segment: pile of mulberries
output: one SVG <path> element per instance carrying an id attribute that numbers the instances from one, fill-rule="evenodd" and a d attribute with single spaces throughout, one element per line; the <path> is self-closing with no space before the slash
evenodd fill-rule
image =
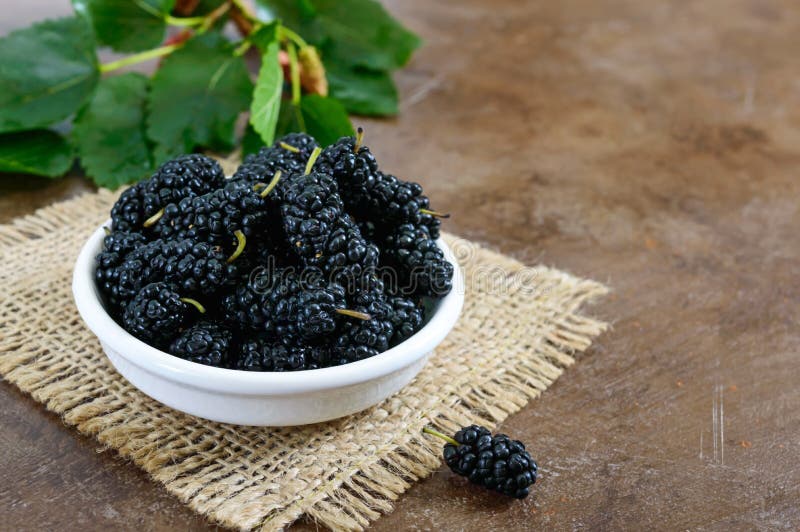
<path id="1" fill-rule="evenodd" d="M 133 335 L 152 346 L 189 361 L 210 366 L 249 371 L 297 371 L 340 365 L 374 356 L 409 338 L 424 325 L 428 303 L 446 295 L 452 287 L 453 268 L 436 244 L 441 215 L 432 209 L 420 186 L 382 172 L 360 133 L 355 137 L 345 137 L 323 151 L 314 138 L 305 134 L 290 134 L 246 158 L 229 180 L 214 160 L 199 154 L 182 156 L 164 164 L 152 177 L 124 191 L 111 211 L 111 224 L 96 260 L 95 280 L 110 315 Z"/>

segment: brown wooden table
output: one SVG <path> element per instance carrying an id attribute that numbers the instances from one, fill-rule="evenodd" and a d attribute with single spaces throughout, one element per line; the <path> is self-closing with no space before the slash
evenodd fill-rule
<path id="1" fill-rule="evenodd" d="M 470 486 L 443 470 L 410 489 L 392 514 L 375 522 L 378 530 L 426 529 L 637 528 L 795 528 L 800 527 L 800 307 L 800 10 L 789 0 L 706 0 L 702 2 L 645 2 L 630 0 L 499 1 L 471 0 L 432 1 L 391 2 L 390 9 L 425 38 L 426 45 L 398 77 L 403 99 L 400 118 L 383 122 L 364 120 L 370 143 L 387 169 L 422 181 L 440 209 L 453 213 L 447 228 L 532 263 L 545 263 L 609 283 L 614 290 L 594 311 L 614 325 L 544 396 L 504 423 L 503 430 L 529 443 L 544 472 L 534 495 L 523 502 L 505 501 Z M 209 526 L 135 469 L 78 434 L 6 383 L 0 389 L 0 528 L 203 528 Z M 77 177 L 48 184 L 34 178 L 0 176 L 0 222 L 89 188 Z M 22 1 L 0 24 L 0 32 L 68 9 L 66 0 Z"/>

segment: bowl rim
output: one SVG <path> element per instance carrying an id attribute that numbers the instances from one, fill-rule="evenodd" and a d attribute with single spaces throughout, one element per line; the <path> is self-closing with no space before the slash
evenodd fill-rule
<path id="1" fill-rule="evenodd" d="M 453 253 L 441 237 L 435 241 L 454 268 L 453 289 L 438 304 L 428 322 L 415 334 L 401 343 L 373 357 L 339 366 L 291 372 L 258 372 L 212 367 L 184 360 L 146 344 L 123 329 L 106 311 L 94 281 L 95 257 L 101 250 L 106 228 L 112 224 L 109 220 L 94 231 L 82 248 L 75 263 L 72 286 L 74 301 L 83 320 L 100 341 L 129 362 L 161 377 L 200 389 L 239 395 L 292 395 L 353 385 L 380 378 L 403 368 L 428 355 L 452 330 L 459 317 L 464 301 L 464 278 Z"/>

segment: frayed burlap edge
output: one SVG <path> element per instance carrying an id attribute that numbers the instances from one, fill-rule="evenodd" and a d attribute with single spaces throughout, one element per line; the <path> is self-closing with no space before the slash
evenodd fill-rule
<path id="1" fill-rule="evenodd" d="M 536 300 L 535 306 L 515 293 L 494 297 L 481 293 L 479 304 L 487 308 L 466 314 L 417 380 L 386 403 L 401 401 L 411 413 L 402 415 L 403 426 L 360 460 L 318 482 L 304 495 L 266 507 L 248 498 L 248 490 L 228 491 L 220 502 L 223 478 L 211 468 L 193 470 L 192 452 L 203 454 L 204 446 L 180 450 L 180 463 L 167 462 L 169 453 L 147 441 L 149 415 L 162 416 L 163 409 L 189 427 L 197 426 L 212 436 L 229 441 L 239 433 L 232 428 L 178 414 L 144 397 L 145 411 L 135 419 L 121 417 L 126 396 L 135 393 L 119 376 L 111 393 L 113 400 L 95 401 L 93 381 L 75 376 L 73 368 L 47 353 L 28 348 L 29 337 L 7 328 L 0 316 L 0 373 L 83 433 L 96 437 L 100 442 L 136 463 L 194 510 L 228 527 L 246 528 L 280 529 L 304 515 L 324 526 L 335 529 L 360 529 L 392 508 L 392 503 L 414 482 L 441 467 L 441 442 L 422 436 L 421 429 L 429 423 L 448 433 L 471 422 L 494 426 L 538 396 L 574 361 L 573 354 L 587 349 L 592 339 L 606 329 L 606 324 L 578 313 L 584 304 L 608 292 L 604 285 L 545 267 L 525 268 L 521 263 L 447 234 L 450 247 L 469 249 L 477 256 L 464 261 L 479 260 L 503 269 L 509 277 L 528 275 L 526 296 Z M 0 259 L 7 265 L 35 251 L 31 243 L 77 232 L 84 238 L 103 219 L 116 195 L 103 191 L 57 204 L 0 227 Z M 516 337 L 501 336 L 486 346 L 473 329 L 485 326 L 499 305 L 512 307 L 521 320 L 534 308 L 536 322 L 507 325 Z M 0 279 L 4 287 L 37 275 L 4 266 Z M 388 406 L 354 416 L 358 422 L 369 421 L 369 416 L 397 408 Z M 435 383 L 436 395 L 420 393 Z M 503 364 L 490 363 L 498 355 L 508 358 Z M 96 355 L 99 346 L 95 342 L 86 348 Z M 467 290 L 467 305 L 477 298 Z M 504 324 L 489 323 L 498 331 Z M 102 356 L 97 364 L 107 364 Z"/>

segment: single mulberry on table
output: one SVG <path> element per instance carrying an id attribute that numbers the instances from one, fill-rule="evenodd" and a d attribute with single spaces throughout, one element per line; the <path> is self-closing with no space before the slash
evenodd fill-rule
<path id="1" fill-rule="evenodd" d="M 527 497 L 531 486 L 537 481 L 538 465 L 520 441 L 511 439 L 505 434 L 492 435 L 487 428 L 476 425 L 470 425 L 459 430 L 452 438 L 430 428 L 425 428 L 423 431 L 446 441 L 443 451 L 444 461 L 454 473 L 468 478 L 471 482 L 510 497 L 521 499 Z"/>

